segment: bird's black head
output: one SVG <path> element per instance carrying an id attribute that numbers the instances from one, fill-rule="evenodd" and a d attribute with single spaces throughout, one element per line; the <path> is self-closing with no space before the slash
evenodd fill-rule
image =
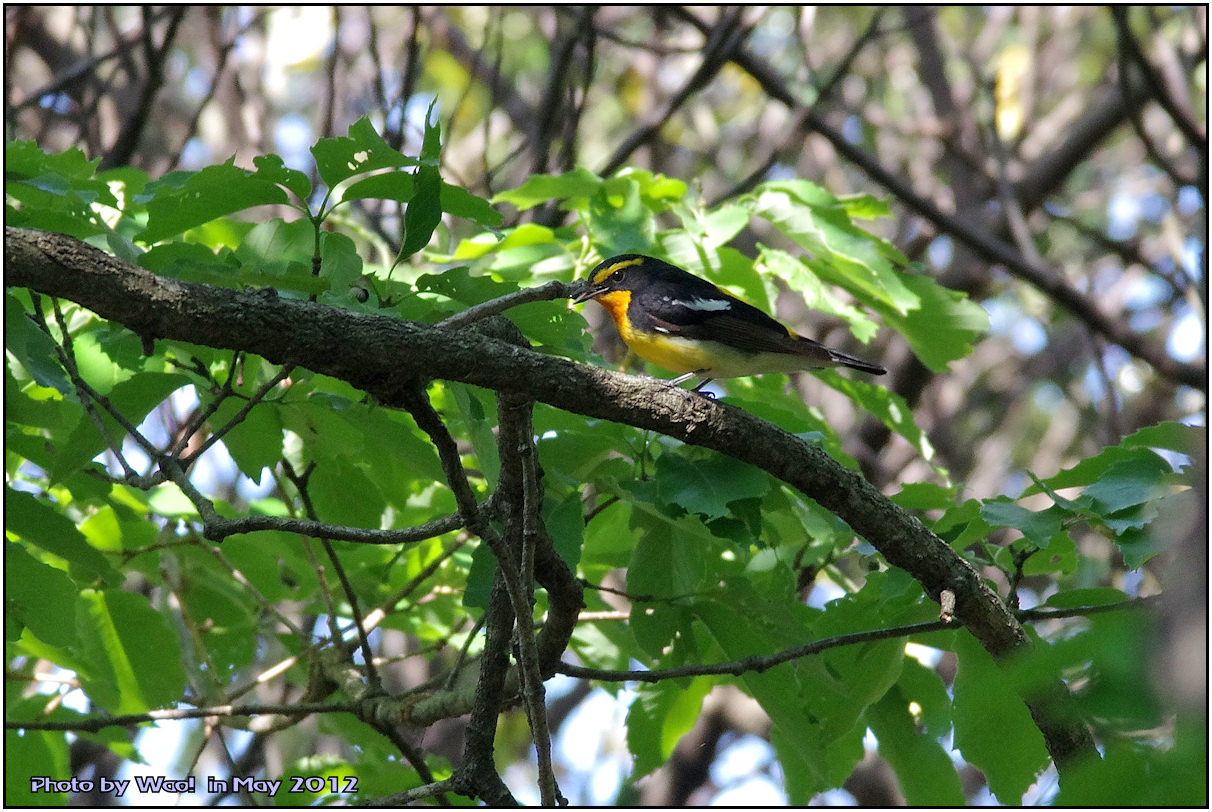
<path id="1" fill-rule="evenodd" d="M 634 290 L 641 281 L 649 283 L 663 277 L 680 275 L 685 273 L 666 262 L 646 255 L 630 253 L 615 256 L 601 262 L 591 270 L 586 280 L 586 287 L 573 301 L 582 302 L 612 291 L 627 290 Z"/>

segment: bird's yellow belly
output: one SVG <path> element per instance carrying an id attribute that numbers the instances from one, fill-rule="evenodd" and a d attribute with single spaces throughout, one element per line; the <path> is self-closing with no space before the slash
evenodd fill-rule
<path id="1" fill-rule="evenodd" d="M 599 302 L 610 311 L 624 341 L 635 354 L 649 363 L 676 374 L 695 372 L 709 378 L 729 378 L 768 373 L 797 371 L 813 367 L 807 358 L 790 353 L 745 352 L 722 343 L 708 340 L 692 340 L 658 333 L 634 331 L 629 320 L 622 317 L 630 303 L 630 292 L 611 292 L 598 298 Z"/>
<path id="2" fill-rule="evenodd" d="M 696 372 L 708 378 L 729 378 L 776 372 L 788 372 L 805 369 L 809 366 L 805 358 L 789 354 L 743 352 L 718 342 L 701 340 L 694 341 L 661 335 L 649 336 L 634 333 L 622 336 L 627 344 L 639 357 L 661 368 L 677 374 Z"/>

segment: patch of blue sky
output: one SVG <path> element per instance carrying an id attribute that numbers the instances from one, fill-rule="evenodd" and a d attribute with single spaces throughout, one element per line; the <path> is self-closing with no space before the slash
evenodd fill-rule
<path id="1" fill-rule="evenodd" d="M 211 79 L 207 71 L 196 66 L 187 70 L 184 76 L 183 86 L 187 95 L 195 101 L 199 101 L 206 97 L 211 88 Z"/>
<path id="2" fill-rule="evenodd" d="M 1204 259 L 1206 252 L 1206 244 L 1201 238 L 1194 236 L 1188 236 L 1183 240 L 1182 255 L 1182 266 L 1187 275 L 1194 281 L 1198 283 L 1203 281 L 1203 273 Z"/>
<path id="3" fill-rule="evenodd" d="M 299 113 L 292 112 L 284 115 L 275 123 L 273 135 L 275 148 L 286 166 L 303 171 L 309 171 L 314 162 L 310 153 L 310 148 L 315 138 L 308 118 Z"/>
<path id="4" fill-rule="evenodd" d="M 202 137 L 194 136 L 187 140 L 182 150 L 179 164 L 182 169 L 198 171 L 213 163 L 213 152 L 209 144 Z"/>
<path id="5" fill-rule="evenodd" d="M 1197 187 L 1189 185 L 1180 188 L 1177 195 L 1176 208 L 1177 213 L 1181 216 L 1188 217 L 1196 214 L 1204 208 L 1204 200 Z"/>
<path id="6" fill-rule="evenodd" d="M 1107 225 L 1106 232 L 1109 237 L 1116 240 L 1127 240 L 1135 235 L 1139 221 L 1142 215 L 1142 205 L 1140 196 L 1124 192 L 1118 192 L 1112 195 L 1107 205 Z"/>
<path id="7" fill-rule="evenodd" d="M 626 714 L 636 695 L 634 690 L 624 688 L 615 696 L 601 689 L 595 689 L 571 713 L 562 726 L 554 742 L 553 759 L 561 776 L 561 788 L 572 805 L 605 805 L 614 802 L 624 779 L 632 770 L 632 759 L 626 746 L 625 733 Z"/>
<path id="8" fill-rule="evenodd" d="M 747 734 L 737 738 L 725 747 L 719 758 L 713 761 L 709 769 L 710 778 L 717 786 L 724 787 L 749 779 L 766 770 L 775 762 L 775 754 L 769 742 L 754 735 Z"/>
<path id="9" fill-rule="evenodd" d="M 939 270 L 947 268 L 954 259 L 954 243 L 949 236 L 944 235 L 931 240 L 927 248 L 927 257 L 930 264 L 934 269 Z"/>
<path id="10" fill-rule="evenodd" d="M 1169 334 L 1166 347 L 1169 355 L 1177 360 L 1189 363 L 1206 356 L 1206 336 L 1203 320 L 1188 306 L 1184 304 L 1178 310 L 1179 316 Z"/>
<path id="11" fill-rule="evenodd" d="M 755 777 L 737 786 L 724 789 L 710 799 L 710 806 L 737 807 L 746 808 L 776 806 L 787 806 L 788 800 L 781 788 L 770 780 L 763 777 Z"/>
<path id="12" fill-rule="evenodd" d="M 1016 350 L 1024 355 L 1033 355 L 1041 351 L 1047 344 L 1047 334 L 1042 325 L 1035 319 L 1024 314 L 1017 298 L 1004 296 L 982 302 L 990 320 L 990 334 L 1008 337 Z"/>

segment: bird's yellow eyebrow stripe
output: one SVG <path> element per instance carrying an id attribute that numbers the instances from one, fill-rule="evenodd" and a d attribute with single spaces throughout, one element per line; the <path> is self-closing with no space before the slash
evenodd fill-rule
<path id="1" fill-rule="evenodd" d="M 641 264 L 644 259 L 637 257 L 612 264 L 598 272 L 591 280 L 591 284 L 600 284 L 606 280 L 612 274 L 624 268 Z"/>

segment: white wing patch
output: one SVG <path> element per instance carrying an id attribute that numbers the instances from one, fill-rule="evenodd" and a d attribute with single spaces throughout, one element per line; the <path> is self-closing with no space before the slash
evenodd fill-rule
<path id="1" fill-rule="evenodd" d="M 726 311 L 732 308 L 732 303 L 724 299 L 713 298 L 709 299 L 697 298 L 687 300 L 683 299 L 670 299 L 670 304 L 679 305 L 691 310 L 706 311 Z"/>

